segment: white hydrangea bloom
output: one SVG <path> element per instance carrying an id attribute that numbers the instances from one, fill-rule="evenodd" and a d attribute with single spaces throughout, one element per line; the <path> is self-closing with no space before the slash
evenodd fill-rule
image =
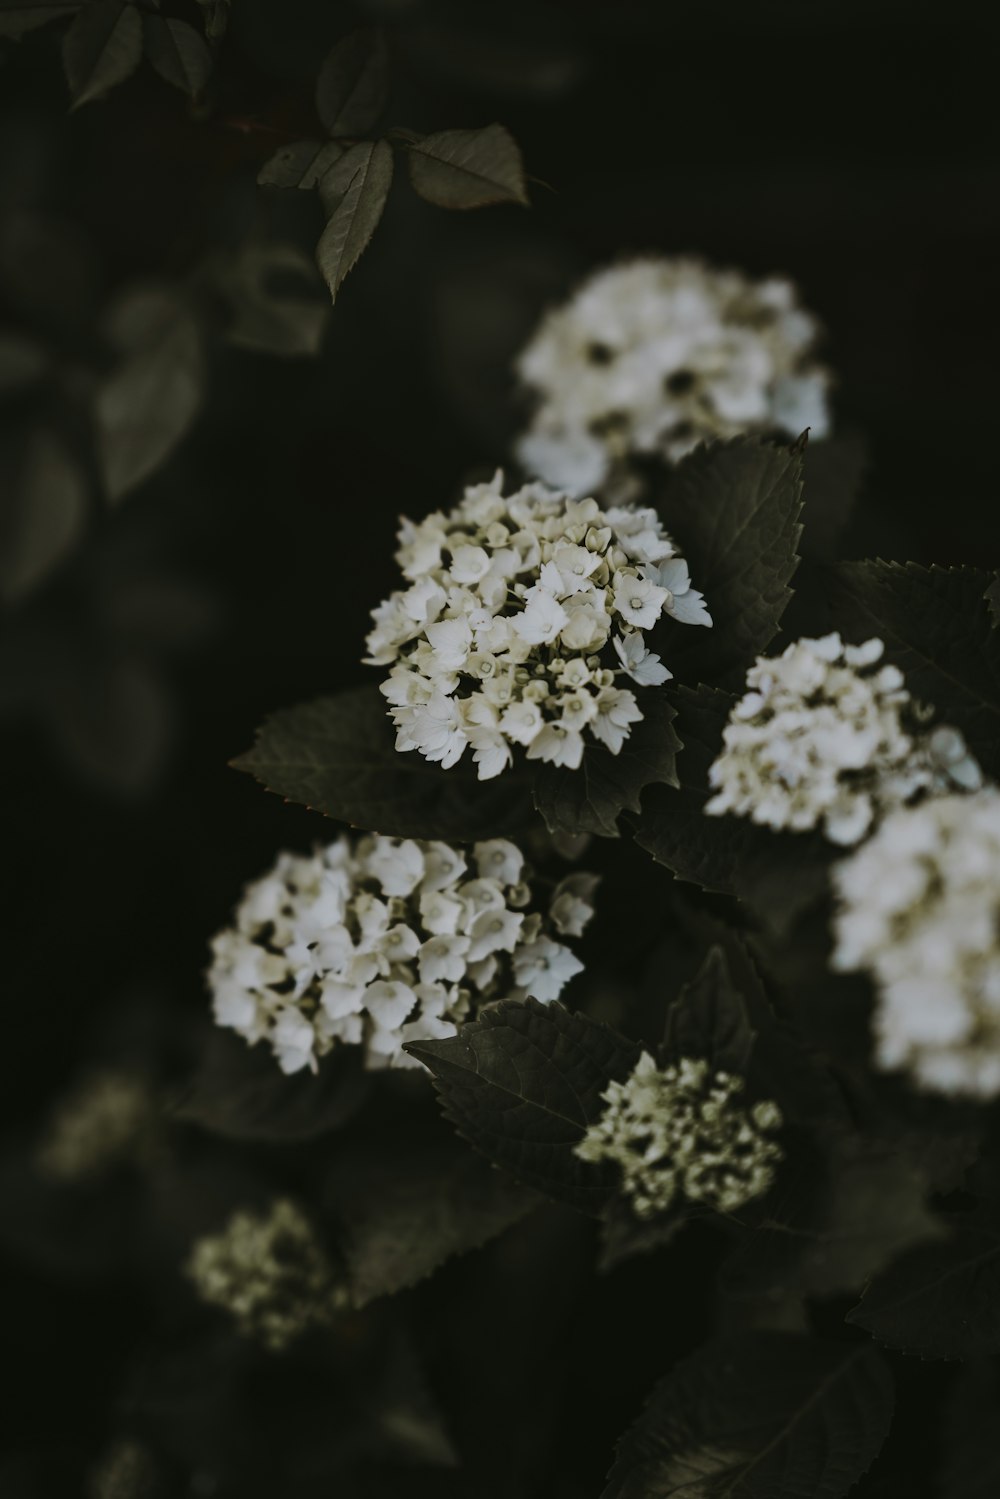
<path id="1" fill-rule="evenodd" d="M 620 1167 L 623 1192 L 637 1217 L 647 1218 L 663 1213 L 679 1200 L 704 1204 L 724 1213 L 733 1212 L 769 1189 L 784 1151 L 766 1135 L 782 1126 L 782 1115 L 773 1101 L 758 1102 L 748 1112 L 735 1101 L 744 1086 L 742 1078 L 712 1069 L 706 1059 L 682 1058 L 677 1064 L 658 1069 L 653 1056 L 644 1052 L 628 1080 L 611 1083 L 603 1095 L 608 1107 L 575 1148 L 577 1156 L 594 1163 L 609 1161 Z"/>
<path id="2" fill-rule="evenodd" d="M 336 1311 L 347 1304 L 347 1292 L 309 1221 L 292 1201 L 276 1198 L 266 1214 L 238 1211 L 219 1234 L 206 1236 L 196 1241 L 184 1269 L 202 1300 L 226 1311 L 234 1320 L 241 1334 L 278 1353 L 311 1327 L 327 1325 Z"/>
<path id="3" fill-rule="evenodd" d="M 834 868 L 834 886 L 838 899 L 833 966 L 840 971 L 865 970 L 873 977 L 878 997 L 874 1021 L 877 1062 L 884 1069 L 906 1068 L 921 1087 L 939 1092 L 991 1098 L 1000 1094 L 1000 791 L 991 785 L 971 795 L 943 795 L 889 813 L 871 839 Z"/>
<path id="4" fill-rule="evenodd" d="M 501 471 L 488 483 L 470 487 L 450 514 L 435 513 L 419 523 L 403 520 L 397 557 L 409 585 L 374 610 L 366 662 L 391 668 L 381 687 L 397 729 L 396 747 L 450 767 L 470 748 L 481 780 L 497 776 L 512 763 L 514 747 L 523 747 L 527 757 L 577 769 L 588 734 L 617 754 L 642 713 L 632 690 L 614 685 L 622 676 L 641 686 L 662 684 L 672 674 L 646 646 L 643 635 L 665 614 L 683 623 L 711 626 L 710 614 L 654 510 L 625 507 L 603 510 L 594 499 L 575 500 L 535 483 L 505 497 Z"/>
<path id="5" fill-rule="evenodd" d="M 645 258 L 599 271 L 583 283 L 568 302 L 549 312 L 516 363 L 519 377 L 539 399 L 532 423 L 518 444 L 518 456 L 528 471 L 577 495 L 627 489 L 627 460 L 634 454 L 659 454 L 674 462 L 704 440 L 727 438 L 751 430 L 796 436 L 809 426 L 814 439 L 829 434 L 829 374 L 811 355 L 819 332 L 816 320 L 799 306 L 796 288 L 786 279 L 751 280 L 738 271 L 714 269 L 695 259 Z"/>
<path id="6" fill-rule="evenodd" d="M 476 1005 L 502 995 L 532 995 L 544 1001 L 556 998 L 569 978 L 582 969 L 579 959 L 550 933 L 580 935 L 591 915 L 595 877 L 571 874 L 555 888 L 547 915 L 525 909 L 533 903 L 521 849 L 506 839 L 485 840 L 466 852 L 443 842 L 344 835 L 310 855 L 282 853 L 269 873 L 247 887 L 232 925 L 214 937 L 209 981 L 216 1023 L 235 1030 L 251 1044 L 267 1041 L 285 1073 L 318 1067 L 318 1059 L 339 1044 L 363 1045 L 367 1068 L 418 1066 L 402 1049 L 408 1041 L 451 1036 Z"/>
<path id="7" fill-rule="evenodd" d="M 879 665 L 885 647 L 877 638 L 858 646 L 844 645 L 837 633 L 816 639 L 800 638 L 776 658 L 759 658 L 747 674 L 748 691 L 735 706 L 723 735 L 723 750 L 710 769 L 710 783 L 717 791 L 704 809 L 711 815 L 734 813 L 771 828 L 801 831 L 821 827 L 832 843 L 854 845 L 867 834 L 877 813 L 906 802 L 923 792 L 981 785 L 981 774 L 957 730 L 941 727 L 928 734 L 916 726 L 921 711 L 904 686 L 902 675 L 894 665 Z"/>

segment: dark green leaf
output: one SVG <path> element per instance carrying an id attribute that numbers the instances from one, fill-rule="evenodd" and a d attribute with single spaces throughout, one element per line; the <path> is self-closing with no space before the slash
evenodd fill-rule
<path id="1" fill-rule="evenodd" d="M 427 136 L 408 145 L 410 178 L 416 191 L 428 202 L 449 209 L 469 209 L 501 203 L 516 203 L 527 206 L 528 200 L 521 154 L 517 144 L 506 128 L 497 123 L 477 130 L 450 130 Z"/>
<path id="2" fill-rule="evenodd" d="M 681 744 L 671 723 L 677 712 L 662 693 L 651 690 L 640 696 L 644 719 L 636 725 L 617 756 L 599 744 L 587 744 L 580 770 L 572 771 L 542 763 L 535 773 L 533 787 L 535 804 L 552 832 L 587 833 L 610 837 L 618 836 L 618 818 L 623 811 L 639 812 L 642 790 L 653 784 L 677 785 L 675 758 Z"/>
<path id="3" fill-rule="evenodd" d="M 684 986 L 668 1012 L 663 1044 L 664 1060 L 674 1062 L 682 1057 L 707 1058 L 715 1069 L 741 1076 L 746 1076 L 753 1050 L 755 1036 L 743 997 L 734 984 L 726 957 L 721 947 L 711 948 L 696 977 Z"/>
<path id="4" fill-rule="evenodd" d="M 804 1499 L 840 1499 L 866 1471 L 878 1453 L 891 1423 L 894 1402 L 891 1376 L 879 1353 L 868 1345 L 830 1343 L 794 1334 L 757 1332 L 716 1340 L 677 1365 L 657 1386 L 635 1425 L 623 1438 L 602 1499 Z"/>
<path id="5" fill-rule="evenodd" d="M 328 1174 L 325 1196 L 337 1226 L 336 1241 L 347 1271 L 352 1301 L 359 1308 L 378 1296 L 392 1294 L 427 1277 L 448 1259 L 482 1245 L 532 1210 L 540 1200 L 480 1158 L 456 1138 L 433 1145 L 410 1143 L 406 1138 L 394 1140 L 390 1150 L 353 1145 Z"/>
<path id="6" fill-rule="evenodd" d="M 886 644 L 886 657 L 903 671 L 908 689 L 917 697 L 935 706 L 943 720 L 961 729 L 978 760 L 990 774 L 1000 771 L 1000 645 L 993 631 L 991 613 L 984 596 L 991 581 L 990 573 L 971 567 L 941 568 L 876 560 L 842 564 L 835 569 L 830 589 L 834 623 L 850 641 L 879 636 Z"/>
<path id="7" fill-rule="evenodd" d="M 7 604 L 16 604 L 31 592 L 73 548 L 85 526 L 87 506 L 87 484 L 80 467 L 53 431 L 43 428 L 31 432 L 10 454 L 0 449 L 0 599 Z"/>
<path id="8" fill-rule="evenodd" d="M 268 719 L 258 733 L 254 747 L 235 761 L 236 767 L 252 774 L 270 790 L 349 824 L 388 835 L 466 841 L 516 832 L 532 819 L 525 788 L 512 771 L 488 783 L 479 782 L 464 763 L 445 771 L 413 752 L 402 754 L 394 749 L 395 734 L 382 697 L 376 687 L 361 687 L 280 712 Z"/>
<path id="9" fill-rule="evenodd" d="M 955 1230 L 946 1242 L 918 1248 L 904 1256 L 873 1282 L 847 1319 L 869 1331 L 881 1344 L 925 1358 L 962 1359 L 1000 1353 L 1000 1231 L 990 1223 L 964 1220 L 957 1216 L 945 1221 Z"/>
<path id="10" fill-rule="evenodd" d="M 345 147 L 334 141 L 319 142 L 312 140 L 301 140 L 280 149 L 261 168 L 257 178 L 258 185 L 285 188 L 311 189 L 317 187 L 325 174 L 344 154 Z"/>
<path id="11" fill-rule="evenodd" d="M 809 443 L 805 456 L 801 551 L 804 557 L 828 561 L 834 557 L 843 532 L 851 519 L 868 466 L 867 443 L 858 433 L 848 433 Z"/>
<path id="12" fill-rule="evenodd" d="M 155 471 L 168 457 L 188 431 L 200 409 L 206 392 L 201 332 L 194 315 L 178 300 L 172 301 L 170 318 L 156 319 L 146 339 L 137 335 L 131 352 L 102 383 L 97 391 L 95 410 L 98 433 L 98 452 L 107 495 L 115 503 Z"/>
<path id="13" fill-rule="evenodd" d="M 331 136 L 363 136 L 376 125 L 384 107 L 388 87 L 387 52 L 384 38 L 380 32 L 358 31 L 350 35 L 333 47 L 323 63 L 316 85 L 316 107 L 321 121 Z"/>
<path id="14" fill-rule="evenodd" d="M 666 657 L 677 676 L 709 682 L 736 668 L 746 667 L 773 640 L 792 592 L 788 584 L 797 567 L 803 482 L 803 452 L 794 448 L 780 447 L 745 436 L 726 442 L 699 447 L 669 475 L 657 503 L 659 515 L 689 561 L 692 579 L 705 598 L 714 622 L 713 629 L 661 626 L 672 631 Z"/>
<path id="15" fill-rule="evenodd" d="M 391 147 L 383 141 L 363 143 L 350 147 L 326 173 L 322 179 L 321 193 L 330 214 L 317 248 L 317 262 L 334 300 L 342 283 L 367 246 L 380 220 L 392 181 L 393 163 Z"/>
<path id="16" fill-rule="evenodd" d="M 142 22 L 138 11 L 126 0 L 91 0 L 79 12 L 63 40 L 63 62 L 75 108 L 99 97 L 124 80 L 136 69 L 142 57 Z"/>
<path id="17" fill-rule="evenodd" d="M 168 1110 L 174 1118 L 230 1139 L 295 1144 L 323 1135 L 350 1119 L 366 1098 L 371 1082 L 354 1048 L 326 1059 L 316 1075 L 305 1071 L 291 1076 L 283 1074 L 272 1054 L 264 1048 L 248 1046 L 242 1039 L 213 1027 L 201 1050 L 196 1072 L 182 1087 Z"/>
<path id="18" fill-rule="evenodd" d="M 446 1116 L 477 1149 L 526 1185 L 586 1212 L 600 1213 L 614 1192 L 616 1172 L 577 1159 L 572 1149 L 606 1107 L 601 1096 L 610 1081 L 630 1075 L 641 1049 L 609 1028 L 580 1014 L 570 1014 L 560 1004 L 504 1000 L 486 1008 L 476 1021 L 464 1025 L 453 1039 L 411 1043 L 406 1049 L 432 1070 Z"/>
<path id="19" fill-rule="evenodd" d="M 69 3 L 61 3 L 57 0 L 0 0 L 0 37 L 19 38 L 28 32 L 55 20 L 73 14 L 80 9 L 81 0 L 73 0 Z"/>
<path id="20" fill-rule="evenodd" d="M 193 27 L 185 21 L 158 16 L 147 12 L 143 18 L 145 54 L 154 68 L 166 82 L 192 97 L 200 95 L 206 86 L 212 71 L 213 63 L 212 55 L 205 41 Z"/>

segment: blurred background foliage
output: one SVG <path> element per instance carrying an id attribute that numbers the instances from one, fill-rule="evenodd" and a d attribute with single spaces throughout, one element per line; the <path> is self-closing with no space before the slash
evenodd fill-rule
<path id="1" fill-rule="evenodd" d="M 702 1337 L 716 1250 L 700 1233 L 593 1286 L 591 1228 L 552 1209 L 414 1291 L 359 1315 L 335 1349 L 312 1347 L 285 1373 L 194 1317 L 175 1271 L 191 1235 L 267 1180 L 309 1176 L 310 1154 L 226 1147 L 194 1131 L 173 1163 L 138 1183 L 133 1163 L 65 1200 L 31 1177 L 31 1145 L 59 1097 L 93 1067 L 123 1066 L 170 1090 L 204 1043 L 206 937 L 225 921 L 238 890 L 283 845 L 307 845 L 323 828 L 226 768 L 267 711 L 366 678 L 359 661 L 368 609 L 392 587 L 395 516 L 447 504 L 464 478 L 503 461 L 522 414 L 510 363 L 543 309 L 591 267 L 633 252 L 693 253 L 758 274 L 789 273 L 826 326 L 838 427 L 866 435 L 871 463 L 845 553 L 998 564 L 992 445 L 1000 211 L 991 16 L 974 5 L 648 3 L 239 0 L 165 8 L 213 37 L 214 71 L 194 102 L 147 66 L 71 114 L 57 22 L 0 42 L 0 700 L 7 1035 L 0 1051 L 4 1217 L 0 1319 L 15 1380 L 4 1414 L 12 1433 L 0 1489 L 14 1498 L 79 1493 L 96 1464 L 127 1475 L 101 1494 L 329 1495 L 335 1467 L 345 1495 L 579 1496 L 596 1493 L 613 1441 L 655 1375 Z M 330 46 L 357 25 L 384 25 L 391 55 L 392 120 L 422 132 L 503 121 L 523 149 L 533 207 L 440 215 L 401 183 L 372 244 L 333 307 L 311 257 L 323 221 L 317 195 L 259 189 L 257 171 L 280 146 L 315 133 L 313 81 Z M 919 1495 L 926 1450 L 918 1400 L 863 1492 Z M 610 850 L 605 938 L 624 899 L 658 921 L 671 881 L 655 870 L 641 895 L 615 882 L 623 851 Z"/>

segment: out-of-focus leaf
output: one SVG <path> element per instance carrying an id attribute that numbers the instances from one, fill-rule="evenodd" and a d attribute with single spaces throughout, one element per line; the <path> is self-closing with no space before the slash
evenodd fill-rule
<path id="1" fill-rule="evenodd" d="M 176 302 L 169 320 L 158 320 L 147 343 L 137 333 L 133 350 L 101 384 L 96 394 L 95 413 L 98 432 L 98 454 L 107 495 L 114 504 L 163 464 L 191 427 L 205 396 L 205 374 L 201 332 L 196 318 L 182 302 Z"/>
<path id="2" fill-rule="evenodd" d="M 416 191 L 428 202 L 449 209 L 469 209 L 503 203 L 516 203 L 525 206 L 529 203 L 520 148 L 505 127 L 495 123 L 480 129 L 445 131 L 426 136 L 407 145 L 410 179 Z"/>
<path id="3" fill-rule="evenodd" d="M 226 261 L 219 279 L 219 288 L 230 305 L 233 318 L 227 330 L 228 340 L 236 346 L 280 356 L 309 356 L 318 353 L 329 316 L 330 305 L 319 282 L 313 260 L 291 244 L 267 242 L 246 244 L 236 257 Z"/>
<path id="4" fill-rule="evenodd" d="M 20 334 L 11 332 L 2 332 L 0 336 L 0 397 L 11 394 L 34 383 L 46 372 L 49 362 L 48 352 L 36 341 Z"/>
<path id="5" fill-rule="evenodd" d="M 683 1057 L 707 1058 L 715 1070 L 744 1076 L 747 1072 L 754 1043 L 754 1033 L 744 999 L 734 983 L 724 951 L 721 947 L 712 947 L 694 980 L 686 984 L 668 1012 L 663 1045 L 664 1058 L 674 1064 Z"/>
<path id="6" fill-rule="evenodd" d="M 334 300 L 342 283 L 367 246 L 381 218 L 392 180 L 393 168 L 392 150 L 384 141 L 362 143 L 351 147 L 327 172 L 321 181 L 321 193 L 330 216 L 317 247 L 317 262 Z"/>
<path id="7" fill-rule="evenodd" d="M 867 1344 L 827 1342 L 795 1334 L 756 1332 L 715 1340 L 680 1362 L 654 1389 L 640 1417 L 619 1443 L 618 1456 L 601 1499 L 805 1499 L 841 1499 L 872 1464 L 889 1430 L 894 1406 L 892 1377 L 879 1352 Z"/>
<path id="8" fill-rule="evenodd" d="M 573 1148 L 606 1108 L 602 1095 L 610 1082 L 628 1077 L 640 1057 L 640 1047 L 608 1027 L 579 1014 L 571 1014 L 556 1002 L 546 1005 L 531 999 L 491 1004 L 453 1038 L 409 1043 L 405 1048 L 432 1071 L 446 1117 L 474 1147 L 526 1185 L 588 1213 L 601 1214 L 614 1194 L 616 1172 L 577 1158 Z"/>
<path id="9" fill-rule="evenodd" d="M 75 108 L 100 97 L 131 75 L 141 61 L 143 28 L 139 11 L 127 0 L 90 0 L 79 12 L 63 39 L 63 61 Z"/>
<path id="10" fill-rule="evenodd" d="M 383 1145 L 366 1148 L 354 1141 L 330 1170 L 324 1193 L 335 1224 L 338 1249 L 345 1264 L 353 1303 L 360 1307 L 379 1296 L 392 1294 L 425 1278 L 453 1256 L 481 1246 L 537 1206 L 540 1199 L 477 1155 L 455 1137 L 433 1143 L 396 1140 L 389 1151 Z"/>
<path id="11" fill-rule="evenodd" d="M 87 506 L 87 485 L 82 471 L 55 432 L 42 427 L 31 433 L 15 455 L 0 454 L 3 491 L 0 495 L 0 596 L 6 604 L 15 604 L 32 591 L 71 550 L 84 528 Z"/>
<path id="12" fill-rule="evenodd" d="M 395 733 L 379 691 L 365 686 L 275 713 L 258 731 L 253 748 L 234 760 L 235 768 L 247 771 L 273 792 L 357 827 L 394 836 L 468 841 L 518 832 L 532 821 L 525 786 L 512 772 L 484 785 L 463 764 L 444 771 L 415 753 L 403 754 L 394 749 Z"/>
<path id="13" fill-rule="evenodd" d="M 216 44 L 223 39 L 228 27 L 231 0 L 197 0 L 204 14 L 205 35 L 210 44 Z"/>
<path id="14" fill-rule="evenodd" d="M 125 657 L 108 659 L 84 652 L 68 655 L 58 676 L 48 683 L 43 707 L 56 748 L 94 785 L 118 795 L 138 795 L 146 792 L 156 779 L 166 756 L 173 730 L 173 708 L 160 677 L 141 660 Z"/>
<path id="15" fill-rule="evenodd" d="M 55 20 L 71 15 L 79 10 L 82 0 L 72 0 L 68 3 L 61 3 L 57 0 L 0 0 L 0 37 L 19 38 L 28 32 Z"/>
<path id="16" fill-rule="evenodd" d="M 363 136 L 376 125 L 384 107 L 388 86 L 387 51 L 383 34 L 378 31 L 357 31 L 334 46 L 324 61 L 316 84 L 316 107 L 321 121 L 331 136 Z"/>
<path id="17" fill-rule="evenodd" d="M 284 188 L 311 189 L 317 187 L 325 174 L 344 153 L 346 147 L 334 141 L 301 140 L 281 148 L 271 156 L 258 172 L 257 185 Z"/>
<path id="18" fill-rule="evenodd" d="M 212 55 L 205 41 L 190 24 L 182 20 L 146 13 L 143 17 L 144 47 L 149 62 L 165 81 L 194 98 L 202 93 L 211 75 L 213 64 Z"/>

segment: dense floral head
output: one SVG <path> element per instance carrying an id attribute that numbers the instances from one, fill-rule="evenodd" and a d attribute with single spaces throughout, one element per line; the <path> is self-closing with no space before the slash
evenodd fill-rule
<path id="1" fill-rule="evenodd" d="M 367 1068 L 417 1066 L 402 1049 L 407 1041 L 454 1036 L 458 1024 L 488 999 L 513 996 L 552 1001 L 583 964 L 554 934 L 580 936 L 591 915 L 596 878 L 582 872 L 569 875 L 549 893 L 545 914 L 537 908 L 520 848 L 504 839 L 479 842 L 468 853 L 446 843 L 345 835 L 309 856 L 283 853 L 269 873 L 248 887 L 231 926 L 215 937 L 209 978 L 216 1022 L 234 1029 L 252 1044 L 266 1040 L 286 1073 L 317 1066 L 317 1059 L 339 1044 L 363 1046 Z"/>
<path id="2" fill-rule="evenodd" d="M 589 1162 L 612 1162 L 620 1168 L 623 1193 L 638 1218 L 656 1217 L 681 1201 L 704 1204 L 721 1212 L 733 1212 L 769 1189 L 774 1179 L 774 1167 L 784 1156 L 779 1145 L 766 1137 L 783 1123 L 777 1105 L 766 1100 L 745 1111 L 735 1100 L 744 1087 L 742 1078 L 713 1070 L 706 1059 L 682 1058 L 677 1064 L 658 1069 L 652 1056 L 644 1052 L 631 1076 L 623 1082 L 613 1082 L 602 1096 L 608 1107 L 576 1147 L 576 1154 Z"/>
<path id="3" fill-rule="evenodd" d="M 969 796 L 945 795 L 891 813 L 868 842 L 834 869 L 834 884 L 840 904 L 835 920 L 834 966 L 841 970 L 864 970 L 872 974 L 879 997 L 874 1022 L 878 1065 L 886 1069 L 907 1068 L 920 1086 L 940 1092 L 996 1097 L 1000 1086 L 1000 790 L 989 787 Z"/>
<path id="4" fill-rule="evenodd" d="M 598 272 L 583 284 L 569 302 L 549 313 L 517 362 L 520 377 L 539 397 L 533 423 L 519 443 L 518 455 L 529 471 L 576 494 L 594 493 L 621 479 L 625 462 L 632 454 L 659 454 L 675 462 L 703 440 L 725 438 L 752 430 L 796 436 L 808 426 L 814 438 L 826 435 L 829 374 L 810 357 L 817 333 L 816 320 L 799 306 L 794 286 L 782 278 L 753 282 L 737 271 L 717 271 L 694 259 L 643 259 Z"/>
<path id="5" fill-rule="evenodd" d="M 310 1222 L 292 1201 L 276 1198 L 265 1215 L 242 1210 L 234 1215 L 220 1233 L 203 1237 L 195 1243 L 185 1268 L 201 1300 L 228 1313 L 243 1336 L 258 1342 L 274 1352 L 280 1352 L 311 1327 L 325 1325 L 347 1300 L 345 1289 Z"/>
<path id="6" fill-rule="evenodd" d="M 849 846 L 866 835 L 878 811 L 906 802 L 919 793 L 958 785 L 974 789 L 982 778 L 958 731 L 942 727 L 928 734 L 920 729 L 917 709 L 896 666 L 879 664 L 885 647 L 877 638 L 858 646 L 844 645 L 836 633 L 817 639 L 800 639 L 775 658 L 760 658 L 747 674 L 748 693 L 735 705 L 723 737 L 723 750 L 710 770 L 710 782 L 717 792 L 705 808 L 711 814 L 735 813 L 772 828 L 800 831 L 821 827 L 830 841 Z"/>
<path id="7" fill-rule="evenodd" d="M 404 520 L 397 557 L 409 585 L 374 610 L 375 627 L 367 639 L 369 664 L 392 667 L 382 689 L 397 727 L 397 749 L 413 750 L 449 768 L 471 747 L 481 780 L 496 776 L 512 763 L 514 746 L 524 747 L 528 758 L 578 768 L 587 734 L 617 753 L 642 713 L 634 693 L 616 684 L 624 676 L 640 686 L 661 684 L 671 674 L 646 647 L 643 635 L 665 614 L 687 624 L 712 624 L 700 595 L 691 586 L 687 567 L 651 509 L 601 508 L 594 499 L 575 500 L 534 483 L 504 497 L 499 471 L 491 482 L 470 487 L 451 514 L 435 513 L 417 524 Z"/>

